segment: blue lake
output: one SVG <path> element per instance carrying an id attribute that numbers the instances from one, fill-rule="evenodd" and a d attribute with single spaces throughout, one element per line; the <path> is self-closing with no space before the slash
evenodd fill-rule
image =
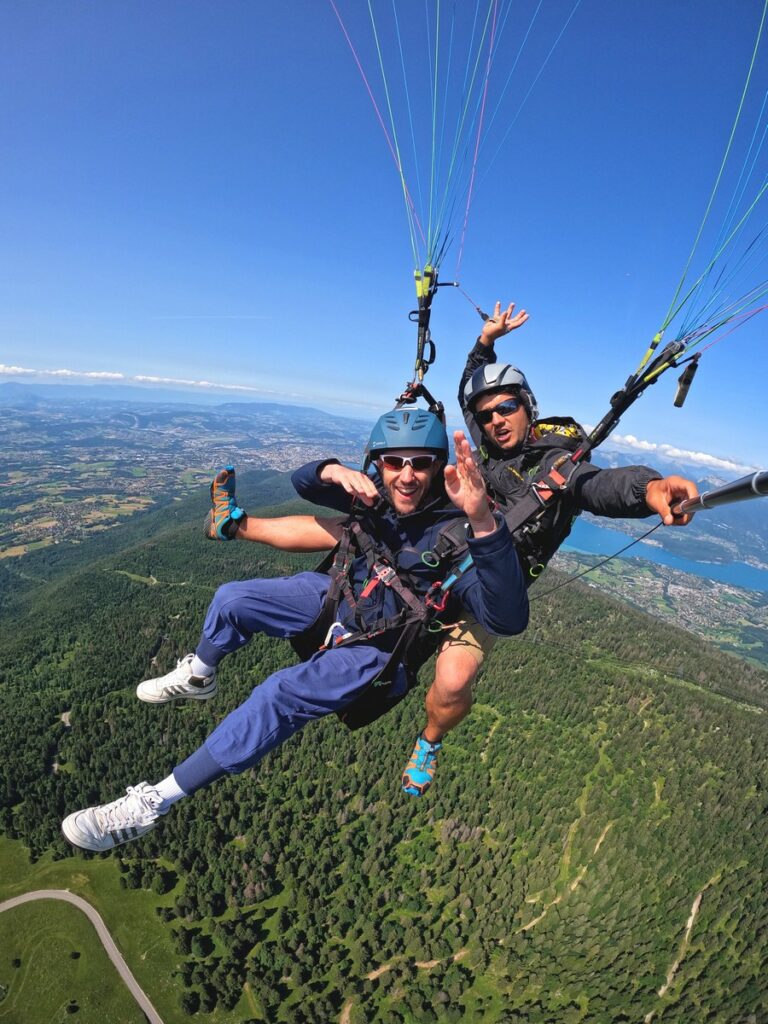
<path id="1" fill-rule="evenodd" d="M 748 589 L 768 592 L 768 572 L 742 563 L 723 564 L 694 561 L 676 556 L 659 547 L 638 542 L 621 557 L 641 557 L 649 561 L 713 580 L 717 580 Z M 562 550 L 605 556 L 613 554 L 632 540 L 626 534 L 579 519 L 576 523 L 566 543 L 562 546 Z"/>

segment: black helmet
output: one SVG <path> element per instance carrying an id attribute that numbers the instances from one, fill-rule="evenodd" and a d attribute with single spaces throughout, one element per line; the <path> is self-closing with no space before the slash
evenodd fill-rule
<path id="1" fill-rule="evenodd" d="M 467 381 L 464 390 L 464 403 L 473 412 L 477 401 L 482 395 L 508 391 L 519 392 L 532 422 L 538 417 L 538 408 L 536 399 L 523 373 L 511 364 L 489 363 L 478 368 Z"/>

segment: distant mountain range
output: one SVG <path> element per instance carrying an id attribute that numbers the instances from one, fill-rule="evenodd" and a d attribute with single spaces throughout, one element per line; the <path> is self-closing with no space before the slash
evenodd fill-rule
<path id="1" fill-rule="evenodd" d="M 206 407 L 215 406 L 224 409 L 248 410 L 294 416 L 299 413 L 341 420 L 351 424 L 362 422 L 369 424 L 374 420 L 358 421 L 349 417 L 338 417 L 315 408 L 286 402 L 276 403 L 233 398 L 220 392 L 207 392 L 201 389 L 194 391 L 152 386 L 145 387 L 115 384 L 46 384 L 37 382 L 33 385 L 12 381 L 0 383 L 0 407 L 35 408 L 55 403 L 94 401 L 116 404 L 168 405 L 192 407 Z"/>
<path id="2" fill-rule="evenodd" d="M 135 387 L 111 384 L 29 384 L 10 382 L 0 384 L 0 408 L 29 411 L 69 403 L 104 403 L 124 411 L 135 409 L 143 426 L 184 422 L 179 416 L 181 409 L 205 410 L 205 416 L 197 418 L 194 430 L 229 431 L 233 438 L 248 437 L 250 442 L 266 433 L 287 437 L 295 444 L 328 445 L 328 450 L 347 458 L 350 452 L 361 452 L 374 418 L 369 420 L 333 415 L 312 407 L 282 403 L 233 400 L 221 401 L 221 394 L 192 393 L 170 389 Z M 753 501 L 700 513 L 686 530 L 658 530 L 652 539 L 673 554 L 699 562 L 741 561 L 768 567 L 768 501 Z M 647 461 L 642 452 L 628 453 L 607 445 L 595 453 L 594 464 L 608 468 L 648 462 L 664 474 L 679 473 L 694 479 L 702 493 L 740 475 L 703 469 L 701 465 L 669 460 L 656 451 Z M 648 530 L 649 520 L 617 520 L 610 524 L 633 538 Z"/>
<path id="3" fill-rule="evenodd" d="M 700 512 L 686 529 L 668 529 L 656 531 L 652 539 L 673 554 L 699 562 L 741 561 L 768 567 L 768 500 L 754 500 Z M 673 462 L 654 453 L 652 458 L 646 461 L 639 452 L 636 457 L 626 453 L 601 449 L 593 461 L 604 469 L 639 464 L 648 464 L 665 475 L 678 474 L 687 476 L 695 481 L 700 493 L 704 493 L 742 475 L 702 471 L 702 467 L 691 463 Z M 638 536 L 648 528 L 649 520 L 622 520 L 611 525 L 632 536 Z"/>

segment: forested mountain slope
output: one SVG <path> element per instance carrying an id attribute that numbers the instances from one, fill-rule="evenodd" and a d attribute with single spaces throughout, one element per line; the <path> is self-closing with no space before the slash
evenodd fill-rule
<path id="1" fill-rule="evenodd" d="M 147 940 L 166 961 L 167 991 L 148 995 L 215 1021 L 332 1021 L 348 1006 L 351 1021 L 675 1022 L 768 1020 L 768 897 L 764 880 L 768 845 L 768 674 L 576 584 L 536 601 L 527 635 L 499 643 L 479 683 L 473 715 L 445 742 L 437 784 L 421 801 L 402 795 L 398 778 L 422 719 L 420 693 L 369 729 L 351 735 L 334 718 L 309 728 L 252 771 L 183 802 L 156 830 L 121 853 L 124 886 L 152 888 L 164 909 L 146 920 Z M 293 572 L 308 561 L 244 544 L 206 543 L 197 524 L 206 506 L 199 500 L 139 518 L 91 544 L 18 563 L 0 634 L 1 821 L 37 858 L 49 851 L 83 865 L 59 836 L 58 820 L 73 808 L 119 795 L 126 785 L 167 774 L 259 680 L 292 657 L 287 644 L 259 638 L 221 668 L 219 696 L 205 705 L 153 708 L 135 701 L 135 683 L 194 646 L 204 611 L 216 585 L 228 578 Z M 249 507 L 284 496 L 279 477 L 251 481 Z"/>

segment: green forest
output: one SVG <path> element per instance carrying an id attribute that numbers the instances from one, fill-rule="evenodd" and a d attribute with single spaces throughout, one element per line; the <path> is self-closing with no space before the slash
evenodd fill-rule
<path id="1" fill-rule="evenodd" d="M 195 644 L 207 605 L 217 585 L 230 579 L 293 573 L 316 561 L 247 544 L 213 544 L 202 537 L 205 495 L 173 502 L 82 543 L 54 546 L 0 564 L 0 825 L 11 846 L 55 870 L 117 872 L 126 908 L 145 908 L 132 927 L 144 930 L 164 983 L 153 988 L 140 962 L 130 965 L 165 1018 L 223 1022 L 490 1022 L 548 1024 L 635 1022 L 768 1022 L 768 673 L 579 583 L 546 594 L 561 578 L 549 569 L 535 587 L 528 633 L 498 643 L 478 682 L 473 713 L 444 743 L 436 785 L 419 801 L 400 792 L 400 776 L 423 718 L 422 688 L 373 726 L 352 734 L 334 717 L 309 727 L 251 771 L 183 801 L 148 835 L 108 856 L 74 852 L 59 834 L 59 821 L 69 811 L 119 796 L 129 784 L 161 778 L 267 675 L 294 657 L 287 642 L 261 638 L 222 665 L 215 701 L 152 708 L 134 699 L 136 682 L 168 669 Z M 264 472 L 243 476 L 239 494 L 248 510 L 298 511 L 286 476 Z M 13 988 L 13 951 L 0 952 L 0 997 Z M 3 895 L 20 892 L 2 863 Z"/>

